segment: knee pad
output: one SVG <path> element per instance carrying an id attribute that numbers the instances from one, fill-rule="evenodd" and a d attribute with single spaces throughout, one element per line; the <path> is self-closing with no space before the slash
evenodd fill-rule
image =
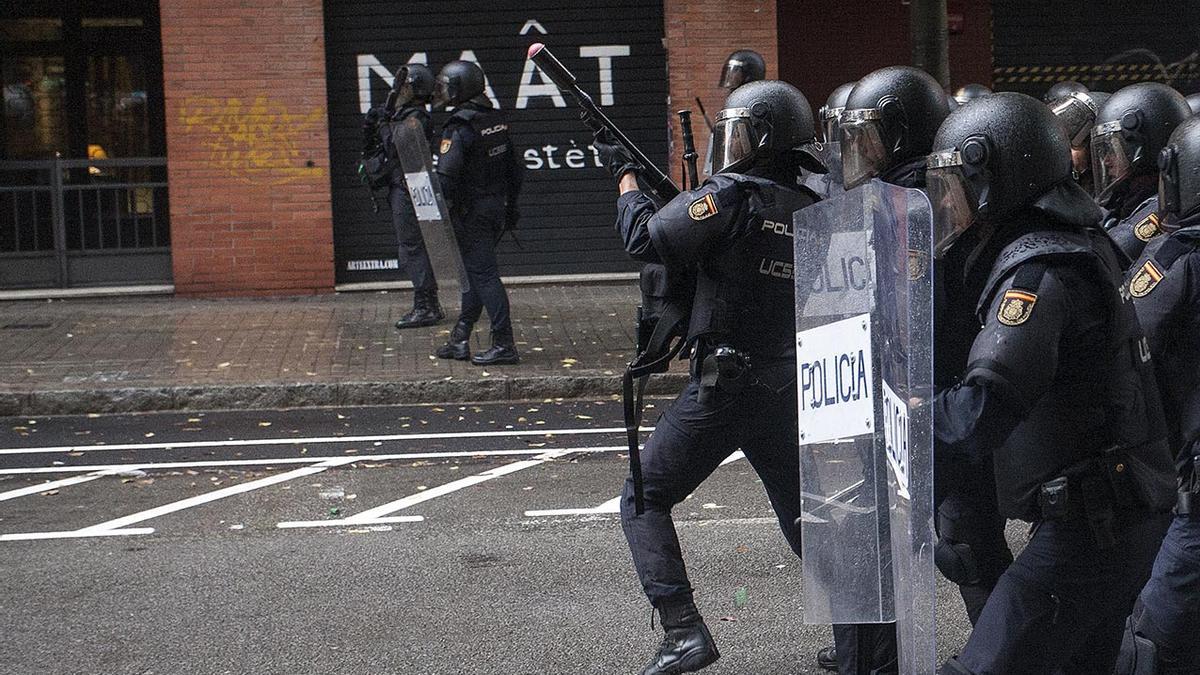
<path id="1" fill-rule="evenodd" d="M 981 577 L 977 558 L 970 545 L 962 542 L 957 542 L 943 537 L 938 540 L 934 550 L 934 560 L 937 568 L 947 580 L 959 585 L 975 584 L 980 583 Z"/>
<path id="2" fill-rule="evenodd" d="M 1158 649 L 1154 642 L 1147 638 L 1136 633 L 1131 624 L 1131 620 L 1127 620 L 1114 672 L 1117 675 L 1155 675 L 1159 673 L 1158 662 Z"/>

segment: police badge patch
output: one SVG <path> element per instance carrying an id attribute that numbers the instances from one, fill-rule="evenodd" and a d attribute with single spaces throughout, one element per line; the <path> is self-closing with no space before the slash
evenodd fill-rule
<path id="1" fill-rule="evenodd" d="M 716 214 L 718 210 L 715 200 L 711 193 L 691 203 L 688 209 L 689 216 L 696 221 L 703 220 Z"/>
<path id="2" fill-rule="evenodd" d="M 444 154 L 448 152 L 452 145 L 452 139 L 442 139 L 440 145 L 440 154 Z"/>
<path id="3" fill-rule="evenodd" d="M 1159 229 L 1160 217 L 1155 213 L 1151 213 L 1134 227 L 1134 233 L 1137 238 L 1144 242 L 1148 242 L 1162 231 Z"/>
<path id="4" fill-rule="evenodd" d="M 998 312 L 998 319 L 1003 325 L 1014 326 L 1022 324 L 1030 318 L 1038 295 L 1029 292 L 1013 289 L 1006 291 L 1000 304 Z"/>
<path id="5" fill-rule="evenodd" d="M 1147 260 L 1129 282 L 1129 292 L 1132 297 L 1141 298 L 1146 296 L 1154 289 L 1164 276 L 1163 272 L 1158 268 L 1152 260 Z"/>

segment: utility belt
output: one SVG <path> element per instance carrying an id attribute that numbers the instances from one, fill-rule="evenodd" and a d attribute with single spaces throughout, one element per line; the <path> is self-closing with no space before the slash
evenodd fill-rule
<path id="1" fill-rule="evenodd" d="M 1059 521 L 1081 518 L 1087 521 L 1099 548 L 1106 549 L 1116 545 L 1114 525 L 1117 514 L 1139 508 L 1141 504 L 1131 485 L 1123 451 L 1114 447 L 1105 450 L 1098 456 L 1088 458 L 1068 467 L 1057 477 L 1041 485 L 1038 500 L 1042 521 Z"/>
<path id="2" fill-rule="evenodd" d="M 1200 520 L 1200 455 L 1193 457 L 1190 474 L 1180 482 L 1175 510 L 1176 515 L 1187 517 L 1194 520 Z"/>
<path id="3" fill-rule="evenodd" d="M 703 404 L 710 402 L 718 392 L 734 395 L 741 393 L 758 381 L 751 371 L 751 358 L 749 353 L 730 345 L 720 344 L 709 344 L 705 339 L 698 339 L 691 358 L 690 375 L 699 381 L 698 401 Z"/>

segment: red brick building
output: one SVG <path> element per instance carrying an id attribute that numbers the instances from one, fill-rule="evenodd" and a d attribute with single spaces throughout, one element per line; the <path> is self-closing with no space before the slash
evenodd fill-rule
<path id="1" fill-rule="evenodd" d="M 690 0 L 490 3 L 485 13 L 469 2 L 356 2 L 352 0 L 150 0 L 9 3 L 0 15 L 0 59 L 5 95 L 4 125 L 0 128 L 0 289 L 141 285 L 188 295 L 288 294 L 330 292 L 337 284 L 391 283 L 405 278 L 396 265 L 394 236 L 386 213 L 372 213 L 365 189 L 357 184 L 358 122 L 365 107 L 381 102 L 394 67 L 413 60 L 437 66 L 454 58 L 475 59 L 489 75 L 489 94 L 509 116 L 528 171 L 519 243 L 501 244 L 502 271 L 517 277 L 631 271 L 612 232 L 612 184 L 586 148 L 591 138 L 572 108 L 525 58 L 525 46 L 537 40 L 548 44 L 646 151 L 678 174 L 680 141 L 674 111 L 701 99 L 711 115 L 722 105 L 716 81 L 725 56 L 737 48 L 753 48 L 765 55 L 769 76 L 792 81 L 819 107 L 833 87 L 880 66 L 910 61 L 907 1 Z M 1109 91 L 1136 79 L 1166 79 L 1190 93 L 1194 65 L 1166 69 L 1192 47 L 1164 39 L 1160 11 L 1125 10 L 1122 25 L 1112 25 L 1083 1 L 1059 3 L 950 0 L 951 75 L 955 86 L 971 81 L 1035 93 L 1068 76 Z M 1147 36 L 1155 36 L 1160 54 L 1129 53 Z M 1179 31 L 1200 10 L 1179 0 Z M 709 133 L 696 114 L 697 144 L 703 149 Z"/>

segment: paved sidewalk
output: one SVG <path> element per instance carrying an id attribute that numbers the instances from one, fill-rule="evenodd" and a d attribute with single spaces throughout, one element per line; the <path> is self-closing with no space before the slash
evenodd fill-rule
<path id="1" fill-rule="evenodd" d="M 632 314 L 637 301 L 636 281 L 612 284 L 517 286 L 509 288 L 521 365 L 486 368 L 432 358 L 432 351 L 446 340 L 453 317 L 437 327 L 398 331 L 392 325 L 412 305 L 409 291 L 279 298 L 203 300 L 158 297 L 138 298 L 0 302 L 0 415 L 20 415 L 189 409 L 265 408 L 306 406 L 534 399 L 615 394 L 633 344 Z M 677 388 L 684 372 L 682 364 L 651 390 L 663 393 Z M 486 326 L 472 337 L 475 350 L 488 345 Z"/>

